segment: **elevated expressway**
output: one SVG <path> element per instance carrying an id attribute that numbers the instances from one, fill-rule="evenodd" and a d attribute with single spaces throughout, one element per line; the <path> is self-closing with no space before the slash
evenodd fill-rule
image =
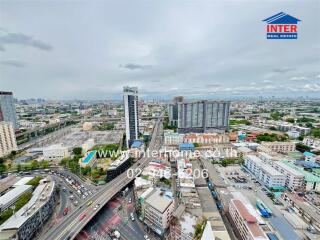
<path id="1" fill-rule="evenodd" d="M 77 235 L 85 226 L 99 211 L 106 203 L 112 199 L 115 195 L 129 184 L 139 173 L 140 175 L 142 169 L 145 168 L 152 159 L 151 157 L 143 157 L 132 166 L 131 169 L 136 170 L 134 175 L 134 177 L 129 178 L 126 171 L 114 179 L 96 193 L 89 198 L 70 214 L 66 216 L 64 220 L 55 226 L 40 238 L 42 240 L 59 240 L 74 239 Z M 155 125 L 149 147 L 150 150 L 158 150 L 160 147 L 160 139 L 162 132 L 162 119 L 160 118 Z M 100 204 L 99 208 L 95 212 L 92 208 L 98 204 Z M 91 200 L 92 202 L 89 207 L 88 204 Z"/>

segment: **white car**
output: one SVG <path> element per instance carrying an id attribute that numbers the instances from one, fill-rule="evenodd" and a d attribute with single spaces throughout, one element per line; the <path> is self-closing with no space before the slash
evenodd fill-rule
<path id="1" fill-rule="evenodd" d="M 149 236 L 148 235 L 144 235 L 144 239 L 146 240 L 150 240 Z"/>

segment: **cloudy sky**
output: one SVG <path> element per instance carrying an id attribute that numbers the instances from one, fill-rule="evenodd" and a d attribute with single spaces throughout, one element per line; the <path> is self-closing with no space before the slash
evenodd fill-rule
<path id="1" fill-rule="evenodd" d="M 77 99 L 112 99 L 121 97 L 122 86 L 127 85 L 138 86 L 142 96 L 147 97 L 157 96 L 164 98 L 180 94 L 191 98 L 243 96 L 250 95 L 262 96 L 266 95 L 283 96 L 320 96 L 320 1 L 299 0 L 285 1 L 235 0 L 231 1 L 199 0 L 161 1 L 127 0 L 88 0 L 84 1 L 70 0 L 0 0 L 0 90 L 13 91 L 16 98 Z M 298 40 L 267 40 L 263 19 L 283 11 L 301 20 L 298 25 Z"/>

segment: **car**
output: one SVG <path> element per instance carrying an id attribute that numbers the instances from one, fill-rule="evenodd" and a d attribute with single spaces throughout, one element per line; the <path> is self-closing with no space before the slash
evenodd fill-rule
<path id="1" fill-rule="evenodd" d="M 82 214 L 79 218 L 79 221 L 82 221 L 87 215 L 86 214 Z"/>
<path id="2" fill-rule="evenodd" d="M 93 202 L 91 199 L 87 204 L 87 206 L 90 206 Z"/>
<path id="3" fill-rule="evenodd" d="M 144 235 L 144 239 L 146 240 L 150 240 L 149 236 L 148 235 Z"/>
<path id="4" fill-rule="evenodd" d="M 132 199 L 130 198 L 128 202 L 131 203 L 132 203 Z"/>

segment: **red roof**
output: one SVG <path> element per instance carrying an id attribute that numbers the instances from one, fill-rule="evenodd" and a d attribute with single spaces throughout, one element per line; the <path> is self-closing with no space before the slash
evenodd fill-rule
<path id="1" fill-rule="evenodd" d="M 254 216 L 249 213 L 247 209 L 241 201 L 237 199 L 234 199 L 233 201 L 236 207 L 240 213 L 243 218 L 249 223 L 256 223 L 257 221 L 257 220 Z"/>

